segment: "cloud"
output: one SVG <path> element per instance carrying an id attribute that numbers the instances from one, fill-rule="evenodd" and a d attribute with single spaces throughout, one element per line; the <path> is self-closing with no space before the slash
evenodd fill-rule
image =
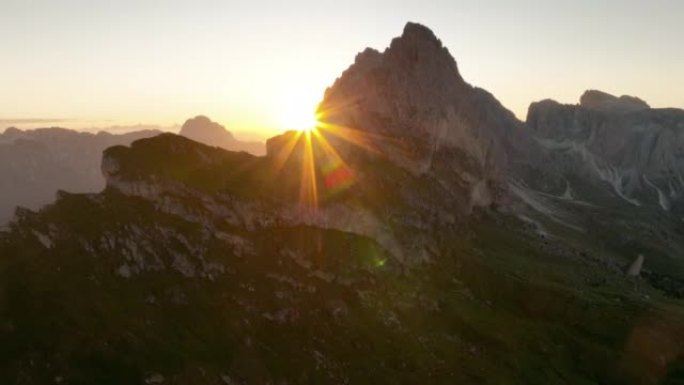
<path id="1" fill-rule="evenodd" d="M 5 126 L 21 125 L 34 124 L 57 123 L 72 122 L 76 119 L 58 119 L 36 118 L 20 118 L 18 119 L 0 119 L 0 127 Z"/>

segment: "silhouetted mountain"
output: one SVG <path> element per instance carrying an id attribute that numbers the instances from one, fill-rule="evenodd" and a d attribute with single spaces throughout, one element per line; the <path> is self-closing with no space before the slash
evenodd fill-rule
<path id="1" fill-rule="evenodd" d="M 119 144 L 128 144 L 137 139 L 157 135 L 161 131 L 140 131 L 117 135 L 104 132 L 95 134 L 79 132 L 62 128 L 49 128 L 30 130 L 21 130 L 10 127 L 0 137 L 0 182 L 3 186 L 0 196 L 0 225 L 4 225 L 11 217 L 17 205 L 35 209 L 54 200 L 55 194 L 60 189 L 75 192 L 96 192 L 102 190 L 105 183 L 100 171 L 101 154 L 105 148 Z"/>
<path id="2" fill-rule="evenodd" d="M 319 129 L 313 133 L 289 132 L 268 140 L 266 157 L 229 151 L 168 133 L 105 149 L 101 163 L 107 189 L 97 194 L 59 193 L 55 202 L 37 212 L 20 209 L 9 230 L 0 234 L 0 380 L 9 383 L 328 383 L 332 384 L 463 383 L 677 383 L 683 370 L 684 293 L 681 216 L 656 204 L 632 205 L 626 190 L 615 190 L 601 178 L 602 170 L 636 164 L 656 187 L 662 182 L 651 169 L 681 167 L 668 155 L 678 147 L 652 146 L 631 160 L 603 138 L 627 122 L 623 140 L 640 149 L 638 139 L 678 131 L 679 112 L 636 108 L 634 99 L 589 98 L 585 106 L 562 106 L 546 101 L 532 106 L 527 126 L 517 120 L 488 93 L 465 83 L 453 59 L 428 28 L 410 22 L 384 53 L 366 49 L 324 95 Z M 202 130 L 227 137 L 222 127 L 200 118 Z M 580 143 L 568 149 L 556 145 L 566 139 Z M 630 108 L 613 108 L 626 100 Z M 586 160 L 600 157 L 606 165 Z"/>
<path id="3" fill-rule="evenodd" d="M 244 151 L 256 155 L 263 155 L 265 151 L 264 143 L 260 142 L 245 142 L 237 139 L 227 130 L 224 127 L 204 116 L 198 116 L 186 121 L 181 128 L 179 135 L 181 135 L 204 144 L 220 147 L 232 151 Z"/>
<path id="4" fill-rule="evenodd" d="M 118 134 L 101 131 L 96 134 L 80 132 L 62 128 L 49 128 L 30 130 L 21 130 L 10 126 L 0 137 L 0 180 L 5 186 L 0 196 L 0 225 L 4 225 L 12 216 L 16 207 L 21 206 L 31 209 L 37 209 L 41 206 L 52 201 L 58 189 L 73 192 L 96 192 L 104 189 L 104 180 L 100 171 L 101 154 L 104 149 L 113 145 L 128 144 L 137 139 L 158 135 L 162 131 L 154 130 L 144 130 Z M 243 142 L 236 139 L 220 125 L 202 116 L 187 120 L 181 129 L 181 134 L 194 140 L 236 151 L 245 151 L 256 154 L 264 154 L 264 144 L 257 142 Z"/>

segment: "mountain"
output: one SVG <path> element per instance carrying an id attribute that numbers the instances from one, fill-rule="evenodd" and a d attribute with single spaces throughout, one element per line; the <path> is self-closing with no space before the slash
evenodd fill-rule
<path id="1" fill-rule="evenodd" d="M 332 125 L 358 131 L 375 138 L 383 152 L 414 174 L 432 174 L 448 183 L 450 188 L 460 188 L 466 191 L 472 205 L 487 205 L 494 201 L 504 177 L 503 172 L 507 166 L 506 153 L 503 149 L 522 124 L 489 93 L 466 83 L 458 72 L 457 64 L 448 51 L 429 29 L 419 24 L 407 23 L 401 37 L 394 39 L 383 53 L 368 48 L 357 56 L 353 65 L 344 72 L 326 92 L 320 108 L 324 121 Z"/>
<path id="2" fill-rule="evenodd" d="M 684 197 L 684 159 L 684 110 L 672 109 L 652 109 L 644 102 L 636 98 L 625 96 L 619 98 L 596 91 L 586 91 L 578 105 L 564 105 L 548 100 L 531 105 L 528 114 L 527 123 L 535 138 L 544 148 L 560 157 L 555 163 L 560 164 L 569 172 L 576 173 L 583 180 L 603 181 L 613 189 L 612 193 L 633 206 L 653 204 L 660 205 L 662 210 L 668 211 Z"/>
<path id="3" fill-rule="evenodd" d="M 117 135 L 102 131 L 96 134 L 86 133 L 60 128 L 49 128 L 30 130 L 21 130 L 14 128 L 8 128 L 0 136 L 0 180 L 3 186 L 0 196 L 0 225 L 6 224 L 12 216 L 16 206 L 20 206 L 35 209 L 54 200 L 55 194 L 60 189 L 76 192 L 97 192 L 104 188 L 105 182 L 100 171 L 101 154 L 105 148 L 119 144 L 128 144 L 137 139 L 158 135 L 161 131 L 147 130 Z"/>
<path id="4" fill-rule="evenodd" d="M 243 151 L 262 156 L 265 152 L 264 144 L 261 142 L 246 142 L 236 139 L 231 133 L 218 123 L 212 121 L 208 118 L 200 115 L 194 118 L 188 119 L 181 128 L 179 134 L 186 137 L 204 144 L 220 147 L 232 151 Z"/>
<path id="5" fill-rule="evenodd" d="M 105 181 L 100 170 L 100 166 L 103 150 L 114 145 L 129 144 L 137 139 L 155 136 L 163 131 L 146 129 L 121 134 L 117 134 L 101 131 L 95 134 L 60 128 L 49 128 L 29 130 L 21 130 L 11 127 L 0 135 L 0 178 L 6 185 L 0 196 L 0 225 L 6 224 L 13 215 L 16 207 L 20 206 L 35 210 L 52 201 L 57 191 L 62 190 L 73 192 L 99 192 L 105 187 Z M 225 128 L 203 116 L 188 119 L 182 127 L 179 134 L 197 141 L 231 150 L 262 154 L 266 151 L 262 142 L 245 142 L 237 140 Z"/>
<path id="6" fill-rule="evenodd" d="M 411 22 L 383 53 L 366 49 L 326 92 L 319 111 L 320 127 L 312 132 L 289 132 L 268 140 L 266 156 L 230 151 L 168 133 L 105 149 L 101 165 L 107 188 L 97 194 L 58 193 L 55 202 L 36 212 L 22 209 L 0 238 L 0 379 L 7 383 L 191 383 L 196 384 L 339 383 L 522 383 L 674 384 L 684 378 L 684 291 L 681 254 L 674 253 L 684 242 L 680 218 L 656 204 L 632 205 L 569 151 L 545 145 L 543 132 L 532 117 L 521 123 L 488 92 L 470 86 L 461 77 L 452 57 L 428 28 Z M 594 128 L 593 119 L 622 119 L 624 114 L 654 113 L 647 108 L 634 108 L 635 100 L 618 98 L 633 106 L 627 109 L 590 102 L 591 107 L 564 106 L 588 110 L 592 118 L 575 121 Z M 556 124 L 549 132 L 565 133 L 569 128 Z M 620 158 L 596 151 L 608 163 Z"/>
<path id="7" fill-rule="evenodd" d="M 684 276 L 684 266 L 680 257 L 684 252 L 683 221 L 684 164 L 681 157 L 684 152 L 684 111 L 677 109 L 652 109 L 643 101 L 630 96 L 615 97 L 599 91 L 588 91 L 581 97 L 579 105 L 562 105 L 554 101 L 547 100 L 532 104 L 529 109 L 525 131 L 537 148 L 539 157 L 530 160 L 527 174 L 511 174 L 510 190 L 526 204 L 520 214 L 544 232 L 555 226 L 561 226 L 560 233 L 600 244 L 615 255 L 618 264 L 627 264 L 640 253 L 646 255 L 646 265 L 655 275 L 662 274 L 681 280 Z M 659 278 L 651 282 L 657 286 L 664 286 Z"/>

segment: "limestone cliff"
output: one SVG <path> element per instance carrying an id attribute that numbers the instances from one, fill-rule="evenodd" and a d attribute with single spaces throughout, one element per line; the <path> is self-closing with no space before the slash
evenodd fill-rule
<path id="1" fill-rule="evenodd" d="M 673 205 L 679 204 L 684 195 L 684 111 L 675 109 L 652 109 L 644 102 L 636 98 L 623 96 L 619 98 L 596 91 L 589 91 L 582 96 L 580 105 L 564 105 L 548 100 L 532 104 L 528 112 L 527 125 L 535 140 L 553 156 L 554 166 L 585 181 L 601 181 L 612 190 L 616 197 L 635 206 L 644 204 L 660 206 L 662 210 L 669 211 Z"/>

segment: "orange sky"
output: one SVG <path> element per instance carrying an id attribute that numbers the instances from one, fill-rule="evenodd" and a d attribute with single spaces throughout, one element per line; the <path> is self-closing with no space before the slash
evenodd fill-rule
<path id="1" fill-rule="evenodd" d="M 546 97 L 573 104 L 585 89 L 594 88 L 617 94 L 635 94 L 657 107 L 684 107 L 684 50 L 679 49 L 684 32 L 684 2 L 659 0 L 649 2 L 632 0 L 598 2 L 586 0 L 568 2 L 532 0 L 513 2 L 500 0 L 468 1 L 348 1 L 342 7 L 339 1 L 260 1 L 242 2 L 201 0 L 192 2 L 176 0 L 161 1 L 3 0 L 0 4 L 0 86 L 0 119 L 70 119 L 62 125 L 80 128 L 142 123 L 169 126 L 201 113 L 236 131 L 252 137 L 267 137 L 306 120 L 327 86 L 353 62 L 355 54 L 367 46 L 383 50 L 409 20 L 423 23 L 433 29 L 456 58 L 466 81 L 489 90 L 523 120 L 529 103 Z"/>

